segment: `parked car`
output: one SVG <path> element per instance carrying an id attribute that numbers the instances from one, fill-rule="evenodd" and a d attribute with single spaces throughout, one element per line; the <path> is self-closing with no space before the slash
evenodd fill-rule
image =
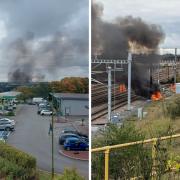
<path id="1" fill-rule="evenodd" d="M 40 113 L 40 115 L 52 115 L 53 112 L 49 110 L 42 110 Z"/>
<path id="2" fill-rule="evenodd" d="M 10 131 L 14 130 L 15 126 L 15 122 L 12 120 L 6 119 L 8 118 L 2 118 L 4 119 L 0 119 L 0 129 L 3 130 L 9 131 L 12 130 Z"/>
<path id="3" fill-rule="evenodd" d="M 42 103 L 38 104 L 38 107 L 41 108 L 45 108 L 46 106 L 46 104 Z"/>
<path id="4" fill-rule="evenodd" d="M 68 137 L 64 143 L 64 149 L 67 150 L 88 150 L 89 146 L 87 142 L 84 141 L 79 139 L 79 138 L 70 137 L 69 139 Z"/>
<path id="5" fill-rule="evenodd" d="M 76 134 L 84 138 L 88 138 L 88 136 L 80 132 L 73 128 L 67 127 L 66 129 L 65 127 L 62 131 L 62 133 L 69 133 Z"/>
<path id="6" fill-rule="evenodd" d="M 76 129 L 69 127 L 65 128 L 62 130 L 62 133 L 68 133 L 77 134 L 78 132 Z"/>
<path id="7" fill-rule="evenodd" d="M 11 119 L 7 118 L 2 118 L 1 117 L 0 122 L 2 121 L 7 122 L 9 122 L 15 125 L 15 121 Z"/>
<path id="8" fill-rule="evenodd" d="M 64 133 L 66 134 L 61 134 L 59 138 L 59 144 L 62 145 L 63 145 L 66 139 L 72 137 L 72 138 L 76 138 L 80 139 L 80 136 L 76 135 L 78 134 L 68 133 Z"/>

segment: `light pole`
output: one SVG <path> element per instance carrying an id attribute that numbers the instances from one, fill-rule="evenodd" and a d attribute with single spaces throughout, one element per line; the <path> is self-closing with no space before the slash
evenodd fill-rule
<path id="1" fill-rule="evenodd" d="M 54 113 L 53 100 L 54 98 L 52 93 L 52 117 L 51 121 L 52 127 L 52 145 L 51 149 L 52 153 L 52 169 L 51 170 L 52 180 L 54 179 Z"/>
<path id="2" fill-rule="evenodd" d="M 176 84 L 176 70 L 177 56 L 177 48 L 175 48 L 175 56 L 174 69 L 174 84 Z"/>
<path id="3" fill-rule="evenodd" d="M 111 122 L 111 66 L 109 66 L 107 67 L 108 75 L 108 122 Z"/>
<path id="4" fill-rule="evenodd" d="M 131 70 L 132 56 L 131 52 L 129 52 L 128 55 L 128 111 L 132 110 L 131 109 Z"/>

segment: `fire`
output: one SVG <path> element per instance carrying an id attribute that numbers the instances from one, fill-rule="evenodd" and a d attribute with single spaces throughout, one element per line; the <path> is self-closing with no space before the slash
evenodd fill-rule
<path id="1" fill-rule="evenodd" d="M 170 86 L 170 90 L 173 92 L 176 92 L 176 84 L 171 84 Z"/>
<path id="2" fill-rule="evenodd" d="M 149 54 L 153 52 L 154 50 L 155 49 L 151 49 L 141 45 L 135 42 L 129 41 L 128 42 L 129 48 L 132 53 L 135 54 Z"/>
<path id="3" fill-rule="evenodd" d="M 157 101 L 162 99 L 163 97 L 160 92 L 161 91 L 155 91 L 151 96 L 151 100 L 153 101 Z"/>
<path id="4" fill-rule="evenodd" d="M 126 92 L 127 90 L 125 84 L 120 84 L 119 87 L 119 92 L 122 93 Z"/>

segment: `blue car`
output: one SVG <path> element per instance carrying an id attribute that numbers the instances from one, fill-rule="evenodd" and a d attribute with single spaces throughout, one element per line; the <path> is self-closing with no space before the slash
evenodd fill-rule
<path id="1" fill-rule="evenodd" d="M 87 150 L 89 149 L 89 146 L 87 142 L 78 138 L 72 137 L 68 138 L 67 138 L 64 144 L 64 149 L 67 150 L 84 150 L 82 151 Z"/>

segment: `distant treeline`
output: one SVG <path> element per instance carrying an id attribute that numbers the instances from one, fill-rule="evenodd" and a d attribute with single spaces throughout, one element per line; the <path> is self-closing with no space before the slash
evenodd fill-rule
<path id="1" fill-rule="evenodd" d="M 68 77 L 66 78 L 65 78 L 60 81 L 54 81 L 46 83 L 40 83 L 30 87 L 28 86 L 20 86 L 16 88 L 17 91 L 22 92 L 21 96 L 19 97 L 23 100 L 30 99 L 34 97 L 40 97 L 47 98 L 50 92 L 59 93 L 88 93 L 89 86 L 88 80 L 89 82 L 88 78 L 76 77 Z"/>

